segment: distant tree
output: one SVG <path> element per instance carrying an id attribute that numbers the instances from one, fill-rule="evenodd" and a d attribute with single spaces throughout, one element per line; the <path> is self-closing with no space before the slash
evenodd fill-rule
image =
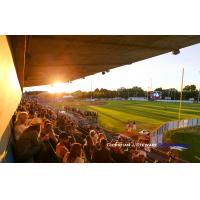
<path id="1" fill-rule="evenodd" d="M 178 92 L 179 91 L 174 88 L 170 88 L 169 90 L 171 99 L 174 100 L 175 100 L 179 98 L 180 98 L 180 93 Z"/>
<path id="2" fill-rule="evenodd" d="M 160 91 L 162 94 L 162 99 L 165 99 L 165 97 L 171 97 L 172 100 L 176 100 L 180 98 L 180 93 L 175 88 L 171 88 L 167 89 L 157 88 L 156 91 Z"/>
<path id="3" fill-rule="evenodd" d="M 81 90 L 77 90 L 79 91 L 75 91 L 74 93 L 71 94 L 75 97 L 78 98 L 83 98 L 83 92 Z"/>
<path id="4" fill-rule="evenodd" d="M 194 85 L 188 85 L 184 87 L 183 90 L 183 91 L 187 91 L 192 92 L 196 91 L 196 86 Z"/>
<path id="5" fill-rule="evenodd" d="M 189 100 L 187 99 L 192 98 L 197 99 L 198 95 L 198 91 L 195 85 L 186 85 L 183 89 L 183 99 Z"/>
<path id="6" fill-rule="evenodd" d="M 162 87 L 158 87 L 160 88 L 156 88 L 155 91 L 163 92 L 161 91 L 163 91 Z"/>
<path id="7" fill-rule="evenodd" d="M 134 88 L 133 86 L 131 90 L 133 94 L 132 96 L 137 97 L 144 97 L 145 95 L 145 91 L 140 87 L 134 86 Z"/>

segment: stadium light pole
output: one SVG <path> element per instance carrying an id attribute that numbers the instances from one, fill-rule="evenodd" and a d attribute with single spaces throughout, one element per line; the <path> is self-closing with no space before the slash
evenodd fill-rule
<path id="1" fill-rule="evenodd" d="M 184 69 L 183 67 L 182 74 L 181 87 L 180 101 L 179 108 L 179 115 L 178 113 L 179 125 L 180 125 L 181 114 L 182 102 L 182 95 L 183 97 L 182 93 L 183 94 L 182 90 L 183 92 L 183 87 L 184 73 Z"/>
<path id="2" fill-rule="evenodd" d="M 150 78 L 150 82 L 151 86 L 150 85 L 151 88 L 150 89 L 152 92 L 152 78 Z"/>
<path id="3" fill-rule="evenodd" d="M 91 81 L 91 102 L 92 100 L 92 79 Z"/>
<path id="4" fill-rule="evenodd" d="M 200 85 L 199 87 L 198 96 L 197 103 L 199 103 L 200 97 Z M 200 71 L 198 72 L 199 74 L 200 76 Z"/>

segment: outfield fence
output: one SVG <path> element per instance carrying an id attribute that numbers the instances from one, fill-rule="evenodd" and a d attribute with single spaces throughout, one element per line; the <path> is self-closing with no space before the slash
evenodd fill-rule
<path id="1" fill-rule="evenodd" d="M 168 131 L 180 128 L 185 128 L 189 127 L 196 126 L 200 125 L 200 118 L 194 118 L 196 119 L 191 119 L 176 121 L 169 122 L 164 124 L 161 126 L 155 131 L 151 133 L 151 143 L 154 144 L 163 143 L 164 137 L 164 133 Z"/>

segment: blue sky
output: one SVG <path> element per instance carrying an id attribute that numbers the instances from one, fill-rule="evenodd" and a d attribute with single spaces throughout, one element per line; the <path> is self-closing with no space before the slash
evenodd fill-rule
<path id="1" fill-rule="evenodd" d="M 92 89 L 98 88 L 115 89 L 122 87 L 126 87 L 129 88 L 135 86 L 141 87 L 146 91 L 151 85 L 151 78 L 152 80 L 152 90 L 158 87 L 167 88 L 175 88 L 180 90 L 182 69 L 184 68 L 185 72 L 184 81 L 184 85 L 195 84 L 200 89 L 200 43 L 192 46 L 180 49 L 180 54 L 176 55 L 169 53 L 148 59 L 128 65 L 117 68 L 110 70 L 110 72 L 103 75 L 100 73 L 90 76 L 89 76 L 84 79 L 79 79 L 74 81 L 70 84 L 66 83 L 59 86 L 61 90 L 68 92 L 72 92 L 78 90 L 87 91 L 91 91 L 91 82 L 92 84 Z M 35 87 L 25 88 L 25 90 L 47 90 L 48 92 L 50 86 L 41 86 L 39 87 Z"/>

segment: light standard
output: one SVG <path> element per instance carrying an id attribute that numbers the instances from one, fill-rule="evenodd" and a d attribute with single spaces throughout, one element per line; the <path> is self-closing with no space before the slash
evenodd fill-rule
<path id="1" fill-rule="evenodd" d="M 92 79 L 91 81 L 91 103 L 92 101 Z"/>
<path id="2" fill-rule="evenodd" d="M 184 74 L 184 69 L 183 67 L 182 74 L 181 87 L 180 101 L 179 110 L 178 116 L 179 122 L 179 128 L 180 126 L 181 112 L 182 104 L 182 96 L 183 88 Z"/>
<path id="3" fill-rule="evenodd" d="M 199 103 L 200 97 L 200 88 L 199 86 L 198 96 L 197 103 Z M 198 72 L 199 74 L 200 76 L 200 71 Z"/>

